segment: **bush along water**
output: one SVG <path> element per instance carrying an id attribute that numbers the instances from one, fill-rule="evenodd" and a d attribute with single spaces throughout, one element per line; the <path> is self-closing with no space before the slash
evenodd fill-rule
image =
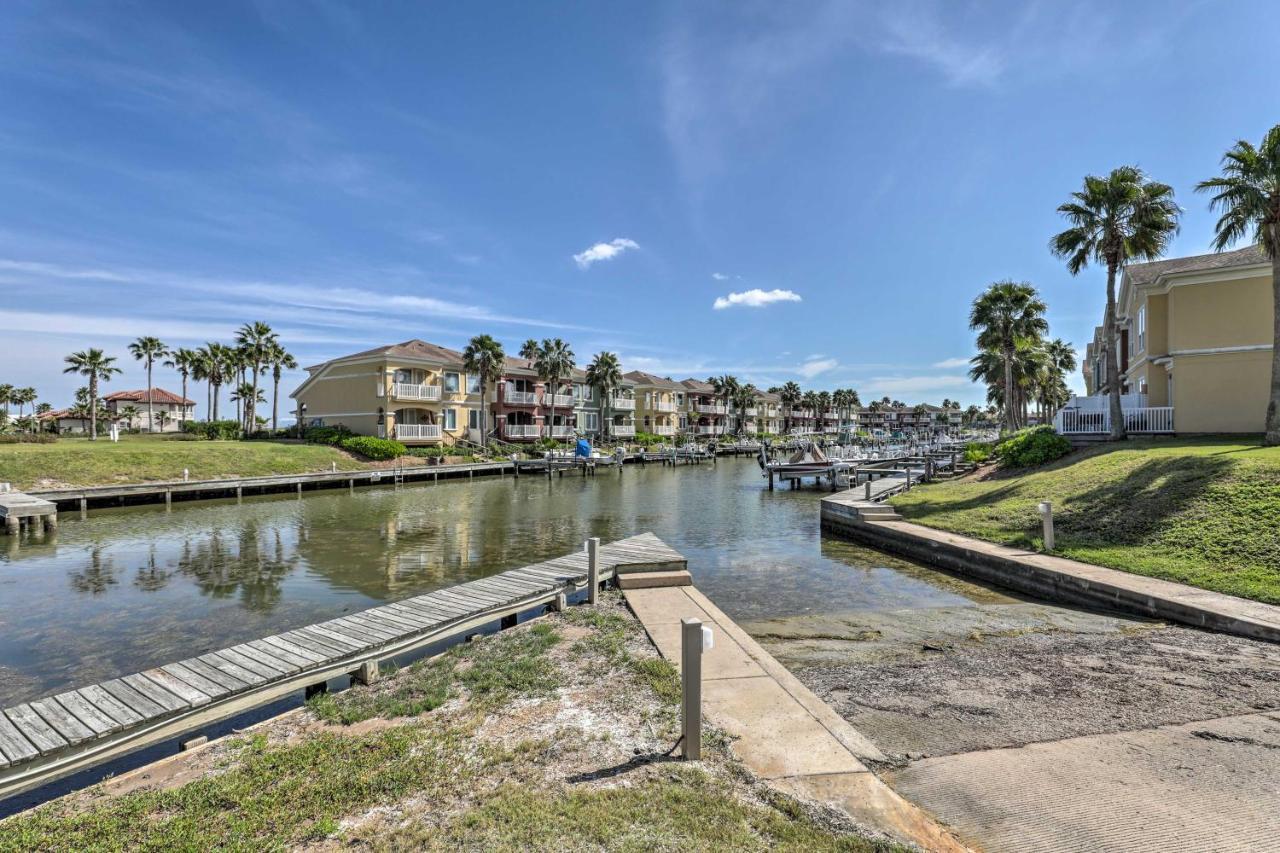
<path id="1" fill-rule="evenodd" d="M 341 441 L 339 446 L 345 450 L 359 454 L 371 460 L 379 461 L 395 459 L 406 454 L 408 448 L 398 441 L 367 436 L 352 436 Z"/>
<path id="2" fill-rule="evenodd" d="M 1071 451 L 1071 443 L 1064 437 L 1057 434 L 1051 426 L 1044 425 L 1021 430 L 998 444 L 995 449 L 995 455 L 1003 466 L 1019 468 L 1041 465 L 1055 460 L 1064 456 Z"/>
<path id="3" fill-rule="evenodd" d="M 183 421 L 182 426 L 183 432 L 193 435 L 205 440 L 239 440 L 242 436 L 242 430 L 240 424 L 234 420 L 217 420 L 215 421 Z"/>

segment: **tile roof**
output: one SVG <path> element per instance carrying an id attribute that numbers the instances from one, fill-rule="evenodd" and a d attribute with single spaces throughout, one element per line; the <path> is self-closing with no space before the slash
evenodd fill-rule
<path id="1" fill-rule="evenodd" d="M 1163 276 L 1182 273 L 1200 272 L 1259 264 L 1269 262 L 1259 244 L 1231 251 L 1162 260 L 1144 263 L 1125 265 L 1124 276 L 1132 285 L 1143 285 L 1152 283 Z"/>
<path id="2" fill-rule="evenodd" d="M 715 392 L 714 386 L 707 382 L 691 378 L 689 378 L 682 381 L 680 384 L 688 389 L 703 393 L 711 394 Z"/>
<path id="3" fill-rule="evenodd" d="M 117 391 L 107 395 L 102 399 L 109 402 L 147 403 L 147 389 L 138 390 Z M 152 392 L 152 403 L 195 405 L 195 401 L 185 398 L 159 387 L 153 387 Z"/>
<path id="4" fill-rule="evenodd" d="M 648 386 L 671 390 L 684 391 L 685 387 L 679 383 L 669 378 L 660 377 L 639 370 L 626 373 L 623 377 L 638 385 L 643 386 Z"/>
<path id="5" fill-rule="evenodd" d="M 391 357 L 416 358 L 459 366 L 463 360 L 461 352 L 417 339 L 412 339 L 400 343 L 378 347 L 332 359 L 322 365 L 306 368 L 312 371 L 333 362 L 383 355 Z"/>

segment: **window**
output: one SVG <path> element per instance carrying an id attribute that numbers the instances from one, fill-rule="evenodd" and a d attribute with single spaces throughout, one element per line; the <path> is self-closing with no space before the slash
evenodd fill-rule
<path id="1" fill-rule="evenodd" d="M 584 412 L 581 416 L 581 426 L 584 431 L 593 432 L 598 431 L 599 427 L 599 417 L 597 412 Z"/>
<path id="2" fill-rule="evenodd" d="M 476 394 L 480 392 L 480 378 L 479 374 L 467 374 L 467 394 Z"/>
<path id="3" fill-rule="evenodd" d="M 460 386 L 460 374 L 457 372 L 445 372 L 443 375 L 443 388 L 446 393 L 457 393 Z"/>
<path id="4" fill-rule="evenodd" d="M 1137 350 L 1140 352 L 1145 351 L 1146 313 L 1146 306 L 1144 305 L 1138 309 L 1137 318 Z"/>
<path id="5" fill-rule="evenodd" d="M 447 408 L 442 411 L 443 419 L 443 429 L 449 431 L 455 431 L 457 428 L 457 410 L 452 408 Z M 456 377 L 458 374 L 452 374 Z"/>
<path id="6" fill-rule="evenodd" d="M 480 418 L 480 411 L 476 409 L 468 409 L 468 427 L 471 429 L 481 429 Z"/>
<path id="7" fill-rule="evenodd" d="M 579 383 L 575 383 L 573 387 L 575 400 L 579 403 L 589 403 L 592 399 L 592 391 L 591 386 Z"/>

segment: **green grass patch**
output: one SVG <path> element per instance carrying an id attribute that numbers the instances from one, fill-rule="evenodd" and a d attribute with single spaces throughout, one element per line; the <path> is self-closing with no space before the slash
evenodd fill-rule
<path id="1" fill-rule="evenodd" d="M 385 841 L 389 847 L 502 851 L 587 849 L 647 853 L 654 850 L 696 850 L 873 851 L 893 848 L 827 829 L 806 816 L 795 804 L 780 797 L 776 804 L 764 805 L 742 802 L 726 784 L 695 768 L 673 766 L 662 780 L 648 779 L 633 786 L 602 789 L 570 789 L 551 794 L 536 792 L 512 784 L 501 787 L 484 804 L 459 816 L 441 829 L 408 828 Z"/>
<path id="2" fill-rule="evenodd" d="M 63 438 L 53 444 L 0 444 L 0 481 L 13 483 L 16 489 L 29 489 L 42 479 L 77 485 L 109 485 L 182 479 L 183 468 L 189 469 L 192 480 L 296 474 L 327 471 L 336 464 L 338 470 L 355 470 L 366 467 L 346 453 L 331 447 L 270 441 L 181 441 L 162 436 L 124 436 L 118 444 L 102 438 L 95 442 L 78 438 Z"/>
<path id="3" fill-rule="evenodd" d="M 471 745 L 478 753 L 469 750 L 465 732 L 455 729 L 434 730 L 423 726 L 403 726 L 364 736 L 317 734 L 290 745 L 268 746 L 261 737 L 244 741 L 230 769 L 169 790 L 135 792 L 80 811 L 63 811 L 55 805 L 33 810 L 0 823 L 0 850 L 130 850 L 285 849 L 335 832 L 342 817 L 381 803 L 392 803 L 412 794 L 438 798 L 462 795 L 482 771 L 506 760 L 506 754 L 491 747 Z"/>
<path id="4" fill-rule="evenodd" d="M 1136 440 L 1077 452 L 1041 468 L 1029 471 L 1001 472 L 981 480 L 968 479 L 931 484 L 891 499 L 903 517 L 920 524 L 1017 547 L 1039 548 L 1043 545 L 1037 503 L 1048 499 L 1054 504 L 1056 553 L 1095 564 L 1280 605 L 1280 458 L 1280 449 L 1234 438 Z"/>

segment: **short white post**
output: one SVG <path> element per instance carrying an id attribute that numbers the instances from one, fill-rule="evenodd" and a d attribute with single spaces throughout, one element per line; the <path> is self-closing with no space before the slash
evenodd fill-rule
<path id="1" fill-rule="evenodd" d="M 185 482 L 189 480 L 189 469 L 185 468 L 183 470 L 183 481 Z"/>
<path id="2" fill-rule="evenodd" d="M 695 618 L 682 618 L 681 623 L 681 659 L 682 693 L 681 718 L 682 730 L 682 757 L 687 760 L 701 760 L 702 682 L 701 655 L 713 647 L 714 639 L 711 629 L 703 626 L 700 620 Z"/>
<path id="3" fill-rule="evenodd" d="M 598 599 L 600 582 L 599 564 L 598 553 L 600 542 L 598 536 L 587 539 L 588 567 L 588 604 L 596 605 Z"/>
<path id="4" fill-rule="evenodd" d="M 1051 501 L 1043 501 L 1039 503 L 1038 508 L 1043 520 L 1043 528 L 1044 550 L 1048 551 L 1054 549 L 1054 524 L 1052 506 Z"/>

